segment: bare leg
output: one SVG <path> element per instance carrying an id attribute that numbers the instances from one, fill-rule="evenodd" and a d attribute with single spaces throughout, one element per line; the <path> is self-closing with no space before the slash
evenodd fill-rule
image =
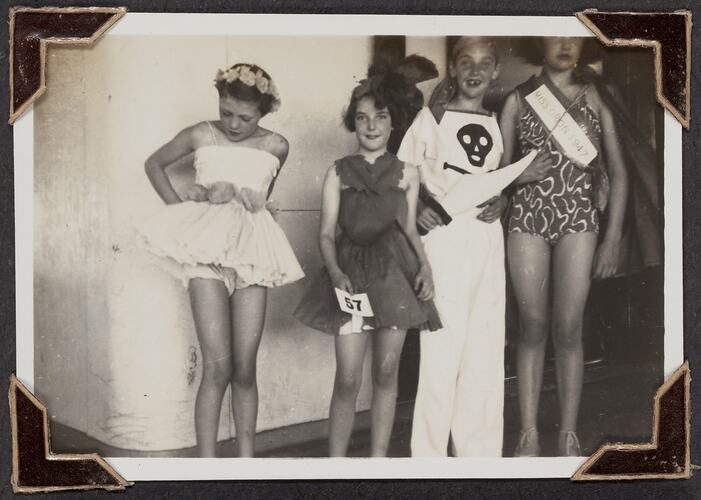
<path id="1" fill-rule="evenodd" d="M 537 415 L 542 381 L 545 350 L 548 330 L 548 307 L 550 260 L 550 245 L 540 237 L 523 233 L 511 233 L 508 238 L 508 262 L 515 294 L 518 301 L 520 324 L 520 335 L 517 353 L 517 368 L 521 422 L 521 430 L 526 431 L 537 428 Z"/>
<path id="2" fill-rule="evenodd" d="M 203 457 L 215 457 L 217 433 L 222 400 L 225 391 L 230 381 L 232 372 L 232 364 L 230 338 L 230 317 L 227 290 L 221 281 L 197 278 L 190 281 L 189 286 L 192 312 L 203 359 L 203 373 L 195 404 L 195 420 L 198 454 Z"/>
<path id="3" fill-rule="evenodd" d="M 233 344 L 232 348 L 233 360 L 232 397 L 232 409 L 234 417 L 236 430 L 236 439 L 240 457 L 253 457 L 258 405 L 258 395 L 256 371 L 257 354 L 264 326 L 267 298 L 267 289 L 260 286 L 250 286 L 235 291 L 231 299 L 233 331 Z"/>
<path id="4" fill-rule="evenodd" d="M 561 432 L 575 431 L 582 389 L 583 375 L 582 320 L 589 290 L 593 256 L 596 250 L 597 236 L 594 232 L 570 234 L 563 236 L 555 247 L 553 262 L 553 338 L 555 349 L 558 390 L 561 412 Z"/>
<path id="5" fill-rule="evenodd" d="M 329 452 L 331 457 L 341 457 L 346 456 L 355 416 L 357 396 L 362 382 L 362 371 L 368 333 L 355 333 L 335 337 L 336 361 L 336 373 L 329 415 Z"/>
<path id="6" fill-rule="evenodd" d="M 372 420 L 371 429 L 371 457 L 386 457 L 393 426 L 397 395 L 398 370 L 400 357 L 405 338 L 406 330 L 385 329 L 372 332 L 373 342 L 373 363 L 372 367 L 373 391 L 371 413 Z"/>

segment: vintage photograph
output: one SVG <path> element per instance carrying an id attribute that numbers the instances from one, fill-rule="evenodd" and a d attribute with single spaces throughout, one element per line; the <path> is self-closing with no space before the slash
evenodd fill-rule
<path id="1" fill-rule="evenodd" d="M 670 266 L 664 254 L 682 242 L 665 240 L 665 193 L 682 189 L 665 178 L 666 133 L 670 123 L 656 99 L 652 52 L 635 48 L 606 48 L 571 18 L 556 28 L 544 17 L 541 32 L 519 30 L 518 18 L 480 24 L 477 17 L 438 35 L 406 21 L 406 34 L 360 29 L 307 35 L 292 22 L 275 34 L 264 16 L 254 16 L 261 32 L 134 33 L 116 28 L 92 47 L 54 46 L 47 55 L 47 93 L 34 105 L 28 137 L 33 160 L 30 227 L 32 358 L 24 361 L 35 393 L 48 407 L 55 452 L 88 452 L 167 467 L 169 458 L 199 458 L 323 459 L 341 457 L 484 459 L 489 468 L 528 467 L 534 477 L 553 474 L 559 459 L 570 471 L 605 443 L 650 440 L 653 395 L 664 379 L 670 338 L 666 336 L 665 276 L 681 276 L 681 261 Z M 411 459 L 404 466 L 427 478 L 433 473 Z M 267 459 L 251 464 L 265 478 Z M 477 468 L 464 472 L 489 477 L 491 472 Z M 681 330 L 673 344 L 681 350 Z M 151 478 L 173 478 L 167 471 Z"/>

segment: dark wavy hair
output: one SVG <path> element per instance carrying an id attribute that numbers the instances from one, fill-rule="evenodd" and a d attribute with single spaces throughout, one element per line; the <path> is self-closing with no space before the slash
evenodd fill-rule
<path id="1" fill-rule="evenodd" d="M 516 42 L 514 54 L 532 65 L 541 66 L 543 65 L 544 54 L 543 37 L 523 37 Z M 581 54 L 578 62 L 583 65 L 587 65 L 603 58 L 603 47 L 599 41 L 593 37 L 585 37 Z"/>
<path id="2" fill-rule="evenodd" d="M 403 94 L 407 91 L 407 86 L 402 75 L 396 74 L 387 74 L 385 75 L 372 77 L 368 84 L 369 88 L 366 92 L 360 93 L 354 91 L 352 95 L 343 118 L 343 123 L 346 129 L 351 132 L 355 132 L 355 117 L 359 100 L 365 97 L 373 97 L 375 108 L 380 109 L 387 108 L 391 118 L 393 128 L 401 128 L 405 126 L 409 120 L 409 114 L 406 109 L 405 96 L 399 94 Z"/>
<path id="3" fill-rule="evenodd" d="M 422 56 L 412 54 L 392 64 L 377 62 L 368 69 L 368 77 L 364 80 L 353 90 L 350 100 L 343 117 L 343 124 L 348 131 L 355 132 L 355 123 L 358 101 L 364 97 L 369 96 L 373 98 L 375 109 L 387 108 L 392 122 L 392 129 L 386 148 L 392 153 L 396 153 L 406 131 L 423 105 L 423 93 L 415 86 L 419 83 L 437 77 L 438 73 L 434 63 Z"/>
<path id="4" fill-rule="evenodd" d="M 262 116 L 270 113 L 274 100 L 273 94 L 263 93 L 255 86 L 249 86 L 237 79 L 232 82 L 228 82 L 224 80 L 215 81 L 215 86 L 218 91 L 220 98 L 225 97 L 231 97 L 247 102 L 256 103 Z M 265 78 L 272 82 L 270 75 L 260 67 L 254 64 L 242 63 L 238 63 L 231 67 L 236 68 L 243 66 L 249 66 L 253 73 L 261 72 Z"/>

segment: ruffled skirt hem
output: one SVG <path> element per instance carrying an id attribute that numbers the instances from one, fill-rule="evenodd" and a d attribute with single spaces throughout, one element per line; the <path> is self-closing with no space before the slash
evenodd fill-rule
<path id="1" fill-rule="evenodd" d="M 157 256 L 164 257 L 178 264 L 184 275 L 180 277 L 185 279 L 192 274 L 184 271 L 201 266 L 212 266 L 236 272 L 238 284 L 272 287 L 281 286 L 301 279 L 304 274 L 284 233 L 266 209 L 255 213 L 248 212 L 237 202 L 222 204 L 184 202 L 179 204 L 167 206 L 161 213 L 137 227 L 142 246 Z"/>

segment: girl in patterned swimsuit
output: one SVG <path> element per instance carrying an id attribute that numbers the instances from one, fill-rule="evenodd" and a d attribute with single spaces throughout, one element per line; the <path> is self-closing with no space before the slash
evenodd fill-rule
<path id="1" fill-rule="evenodd" d="M 146 245 L 152 252 L 163 257 L 188 287 L 195 326 L 203 357 L 203 373 L 195 404 L 195 424 L 199 456 L 215 456 L 217 432 L 222 399 L 227 386 L 231 384 L 232 402 L 239 456 L 253 457 L 258 400 L 256 377 L 256 357 L 263 330 L 268 288 L 282 285 L 301 278 L 303 273 L 285 236 L 266 208 L 266 201 L 288 152 L 288 144 L 283 136 L 259 126 L 259 119 L 279 106 L 279 98 L 269 75 L 260 67 L 250 64 L 238 64 L 216 75 L 215 83 L 219 94 L 219 121 L 199 123 L 183 130 L 149 157 L 145 166 L 150 181 L 167 206 L 152 219 L 145 222 L 139 229 Z M 197 183 L 189 188 L 183 201 L 174 189 L 164 169 L 193 152 Z"/>
<path id="2" fill-rule="evenodd" d="M 542 73 L 521 85 L 507 97 L 500 122 L 504 143 L 504 161 L 535 148 L 543 148 L 550 153 L 550 164 L 527 170 L 517 179 L 509 218 L 507 251 L 510 274 L 519 306 L 520 338 L 518 349 L 518 376 L 521 419 L 521 435 L 516 456 L 537 456 L 540 450 L 537 427 L 537 415 L 548 329 L 551 321 L 561 410 L 559 450 L 563 456 L 581 456 L 580 444 L 575 433 L 583 377 L 582 319 L 591 279 L 612 276 L 617 262 L 627 195 L 627 175 L 613 117 L 594 86 L 579 82 L 577 64 L 582 62 L 585 39 L 552 37 L 534 41 L 535 64 L 544 64 Z M 586 135 L 596 156 L 586 165 L 573 159 L 555 139 L 528 97 L 538 88 L 547 89 Z M 599 239 L 600 215 L 609 200 L 606 228 Z"/>
<path id="3" fill-rule="evenodd" d="M 403 95 L 400 75 L 389 73 L 374 76 L 364 81 L 354 90 L 345 118 L 345 127 L 356 134 L 358 147 L 357 153 L 338 160 L 328 170 L 323 187 L 319 241 L 325 268 L 310 284 L 295 313 L 299 320 L 313 328 L 335 336 L 336 374 L 329 414 L 330 425 L 329 450 L 331 456 L 345 456 L 352 431 L 367 341 L 373 338 L 371 456 L 386 456 L 393 424 L 397 393 L 397 379 L 399 360 L 407 328 L 436 330 L 442 325 L 432 301 L 433 287 L 431 272 L 416 227 L 416 212 L 419 184 L 419 171 L 386 150 L 392 128 L 402 126 L 406 112 L 396 94 Z M 350 293 L 366 293 L 374 315 L 367 324 L 353 329 L 350 315 L 340 310 L 333 288 Z"/>

